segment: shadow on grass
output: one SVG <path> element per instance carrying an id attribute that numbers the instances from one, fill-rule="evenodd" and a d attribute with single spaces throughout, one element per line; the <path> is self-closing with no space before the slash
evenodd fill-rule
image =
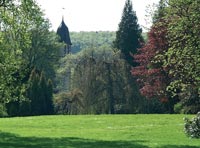
<path id="1" fill-rule="evenodd" d="M 85 139 L 72 137 L 54 138 L 26 137 L 22 137 L 11 133 L 7 133 L 3 132 L 0 131 L 0 148 L 150 148 L 147 146 L 141 144 L 146 142 L 148 141 L 105 141 L 89 139 Z M 156 147 L 157 148 L 200 148 L 196 146 L 182 145 L 164 145 L 166 146 Z"/>
<path id="2" fill-rule="evenodd" d="M 146 141 L 105 141 L 88 139 L 76 138 L 71 137 L 57 138 L 50 138 L 30 137 L 22 137 L 14 134 L 2 132 L 0 132 L 0 148 L 123 148 L 149 148 L 146 146 L 140 144 Z"/>
<path id="3" fill-rule="evenodd" d="M 157 147 L 160 148 L 199 148 L 199 146 L 195 146 L 183 145 L 178 145 L 180 146 L 174 145 L 165 145 L 167 146 Z"/>

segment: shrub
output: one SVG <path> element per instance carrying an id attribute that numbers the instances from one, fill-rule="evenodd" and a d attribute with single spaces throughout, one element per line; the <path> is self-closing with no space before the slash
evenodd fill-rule
<path id="1" fill-rule="evenodd" d="M 3 117 L 8 116 L 6 109 L 6 107 L 4 106 L 5 105 L 0 103 L 0 117 Z"/>
<path id="2" fill-rule="evenodd" d="M 177 113 L 184 113 L 184 111 L 182 103 L 178 102 L 180 103 L 175 104 L 174 107 L 174 112 Z"/>
<path id="3" fill-rule="evenodd" d="M 77 114 L 81 112 L 81 111 L 84 107 L 84 106 L 81 99 L 82 99 L 83 95 L 81 90 L 77 89 L 75 89 L 69 92 L 62 92 L 56 95 L 54 100 L 55 112 L 55 113 L 60 114 Z"/>
<path id="4" fill-rule="evenodd" d="M 200 112 L 198 112 L 196 117 L 195 117 L 190 120 L 187 118 L 185 118 L 185 132 L 189 137 L 194 138 L 200 138 Z"/>

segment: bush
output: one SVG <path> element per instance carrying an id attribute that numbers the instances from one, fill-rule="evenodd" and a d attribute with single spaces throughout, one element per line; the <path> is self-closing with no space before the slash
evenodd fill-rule
<path id="1" fill-rule="evenodd" d="M 175 104 L 174 107 L 174 112 L 177 113 L 184 113 L 184 111 L 182 103 L 178 102 L 180 103 Z"/>
<path id="2" fill-rule="evenodd" d="M 81 99 L 82 99 L 83 95 L 81 90 L 77 89 L 75 89 L 69 92 L 61 92 L 55 96 L 54 103 L 54 105 L 55 113 L 60 114 L 77 114 L 81 113 L 81 112 L 84 107 L 84 106 Z"/>
<path id="3" fill-rule="evenodd" d="M 3 117 L 8 116 L 6 109 L 6 107 L 2 104 L 0 102 L 0 117 Z"/>
<path id="4" fill-rule="evenodd" d="M 195 117 L 191 120 L 190 120 L 187 118 L 185 118 L 185 132 L 189 137 L 194 138 L 200 138 L 200 112 L 198 112 L 196 117 Z"/>

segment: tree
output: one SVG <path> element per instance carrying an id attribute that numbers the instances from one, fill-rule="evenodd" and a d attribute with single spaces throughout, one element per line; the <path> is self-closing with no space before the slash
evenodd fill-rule
<path id="1" fill-rule="evenodd" d="M 137 81 L 140 87 L 140 93 L 147 98 L 152 100 L 155 98 L 159 99 L 162 102 L 166 104 L 167 102 L 168 104 L 171 99 L 166 90 L 167 85 L 169 84 L 170 80 L 168 76 L 168 72 L 166 70 L 163 66 L 163 58 L 165 58 L 164 53 L 168 50 L 167 33 L 167 26 L 163 25 L 168 23 L 163 20 L 159 20 L 158 22 L 153 25 L 148 34 L 148 41 L 143 47 L 138 49 L 138 54 L 135 54 L 134 57 L 135 61 L 140 64 L 137 66 L 132 68 L 132 73 L 136 78 L 137 76 Z M 173 112 L 173 104 L 170 108 L 171 112 Z"/>
<path id="2" fill-rule="evenodd" d="M 168 50 L 169 46 L 168 39 L 168 27 L 169 21 L 166 17 L 166 0 L 162 0 L 159 2 L 158 9 L 153 18 L 153 24 L 148 35 L 148 40 L 146 44 L 141 48 L 138 49 L 138 54 L 135 54 L 134 57 L 135 61 L 140 64 L 137 66 L 132 68 L 132 74 L 137 77 L 137 81 L 139 82 L 140 86 L 140 90 L 141 94 L 148 98 L 153 100 L 154 98 L 158 99 L 163 103 L 168 106 L 168 111 L 173 114 L 173 107 L 174 105 L 177 101 L 166 89 L 169 84 L 171 81 L 169 77 L 169 73 L 168 69 L 164 66 L 166 58 L 165 54 Z"/>
<path id="3" fill-rule="evenodd" d="M 28 97 L 31 103 L 31 113 L 29 114 L 34 115 L 40 115 L 41 110 L 41 106 L 40 99 L 39 83 L 40 80 L 39 75 L 36 70 L 37 69 L 33 69 L 30 76 L 29 81 L 28 93 Z"/>
<path id="4" fill-rule="evenodd" d="M 72 32 L 71 31 L 70 36 L 73 41 L 73 50 L 70 52 L 75 53 L 76 53 L 84 49 L 86 49 L 90 48 L 95 44 L 98 44 L 98 48 L 99 47 L 101 48 L 103 46 L 110 46 L 113 42 L 115 38 L 115 32 L 103 31 L 94 32 L 92 31 L 88 32 L 84 32 L 80 31 L 82 32 Z"/>
<path id="5" fill-rule="evenodd" d="M 156 10 L 155 11 L 153 16 L 152 19 L 153 24 L 154 24 L 159 21 L 160 21 L 161 18 L 164 19 L 162 18 L 166 16 L 166 9 L 168 2 L 168 0 L 160 0 Z"/>
<path id="6" fill-rule="evenodd" d="M 3 1 L 2 4 L 5 7 L 0 7 L 0 60 L 0 102 L 3 104 L 13 101 L 21 99 L 24 99 L 23 96 L 25 89 L 24 84 L 23 84 L 19 81 L 21 78 L 22 74 L 20 73 L 16 75 L 21 68 L 23 62 L 22 55 L 22 45 L 19 43 L 22 43 L 22 38 L 26 38 L 27 37 L 27 33 L 26 33 L 21 29 L 26 25 L 21 23 L 17 23 L 15 15 L 16 16 L 20 15 L 20 10 L 18 5 L 13 5 L 11 1 L 7 2 L 8 1 Z M 23 45 L 27 45 L 27 40 L 24 40 Z M 17 20 L 21 22 L 26 18 L 20 19 Z"/>
<path id="7" fill-rule="evenodd" d="M 131 104 L 132 104 L 132 108 L 134 108 L 134 106 L 138 109 L 135 104 L 139 103 L 136 100 L 140 97 L 138 87 L 135 80 L 130 78 L 130 72 L 131 66 L 135 67 L 137 64 L 134 60 L 133 55 L 137 53 L 137 48 L 141 47 L 141 43 L 143 42 L 142 31 L 142 30 L 137 22 L 137 18 L 136 14 L 133 10 L 132 3 L 130 0 L 126 0 L 122 15 L 121 21 L 119 24 L 118 30 L 116 33 L 116 38 L 114 42 L 113 43 L 113 47 L 118 50 L 119 50 L 121 55 L 123 59 L 125 59 L 127 63 L 124 63 L 128 65 L 128 66 L 122 64 L 117 66 L 125 66 L 121 69 L 118 67 L 117 68 L 121 70 L 125 70 L 123 74 L 126 78 L 125 83 L 121 83 L 125 85 L 129 91 L 131 88 L 133 92 L 128 95 L 123 91 L 122 96 L 121 96 L 124 100 L 121 99 L 120 102 L 118 99 L 119 105 L 118 103 L 119 108 L 127 108 Z M 127 80 L 129 81 L 127 83 L 126 79 Z M 127 105 L 128 103 L 129 101 L 129 105 Z M 123 88 L 124 87 L 120 88 L 123 89 Z"/>
<path id="8" fill-rule="evenodd" d="M 133 59 L 133 56 L 131 56 L 137 52 L 137 50 L 136 49 L 140 47 L 141 47 L 141 42 L 143 42 L 143 39 L 141 34 L 142 32 L 142 30 L 137 22 L 137 18 L 136 14 L 133 10 L 132 3 L 130 0 L 126 0 L 125 6 L 124 7 L 122 16 L 121 21 L 119 24 L 119 27 L 117 32 L 116 33 L 116 38 L 113 44 L 114 48 L 116 48 L 120 50 L 124 59 L 132 66 L 136 66 L 136 64 Z"/>
<path id="9" fill-rule="evenodd" d="M 65 56 L 62 60 L 62 66 L 59 73 L 62 77 L 58 76 L 63 80 L 67 80 L 65 85 L 58 87 L 59 92 L 56 98 L 56 106 L 55 108 L 57 112 L 73 113 L 77 114 L 79 113 L 86 114 L 119 113 L 139 113 L 142 109 L 142 99 L 139 99 L 141 96 L 136 93 L 138 90 L 137 85 L 134 85 L 135 83 L 134 79 L 131 75 L 130 71 L 130 67 L 124 59 L 121 59 L 119 53 L 114 53 L 112 48 L 107 45 L 98 47 L 98 40 L 94 48 L 88 49 L 83 49 L 78 53 Z M 79 90 L 82 95 L 78 97 L 81 103 L 76 103 L 71 100 L 74 100 L 71 94 L 73 94 L 74 90 Z M 67 71 L 70 71 L 70 82 L 68 79 Z M 66 85 L 70 85 L 70 89 L 66 89 Z M 66 94 L 65 97 L 61 97 L 63 93 Z M 61 111 L 63 107 L 67 111 Z"/>
<path id="10" fill-rule="evenodd" d="M 166 53 L 167 58 L 165 66 L 169 69 L 169 72 L 171 81 L 168 87 L 167 86 L 168 91 L 173 93 L 173 95 L 179 96 L 181 100 L 181 103 L 185 111 L 189 113 L 196 113 L 200 108 L 200 99 L 199 95 L 200 89 L 200 40 L 199 36 L 200 32 L 200 22 L 199 24 L 200 17 L 199 0 L 184 0 L 186 1 L 178 0 L 169 1 L 168 13 L 168 17 L 170 20 L 168 27 L 168 34 L 170 47 Z"/>
<path id="11" fill-rule="evenodd" d="M 48 94 L 47 85 L 46 78 L 43 70 L 40 75 L 39 85 L 38 98 L 39 103 L 38 101 L 37 106 L 40 106 L 40 114 L 47 114 L 47 99 L 48 101 L 47 94 Z"/>
<path id="12" fill-rule="evenodd" d="M 38 70 L 34 69 L 33 69 L 30 76 L 29 81 L 28 94 L 27 96 L 30 101 L 31 111 L 31 115 L 42 115 L 53 114 L 53 89 L 52 82 L 49 78 L 48 80 L 46 79 L 44 71 L 41 72 L 41 74 Z"/>
<path id="13" fill-rule="evenodd" d="M 151 28 L 148 34 L 148 39 L 147 43 L 141 48 L 138 48 L 138 53 L 134 55 L 135 62 L 139 63 L 139 65 L 135 67 L 132 68 L 132 74 L 138 77 L 137 81 L 140 83 L 140 87 L 141 87 L 140 91 L 142 95 L 146 96 L 148 98 L 157 97 L 161 95 L 161 92 L 165 92 L 166 85 L 167 85 L 165 81 L 167 80 L 165 72 L 162 66 L 163 66 L 163 62 L 164 61 L 159 58 L 164 58 L 163 55 L 168 49 L 167 34 L 167 22 L 164 18 L 164 7 L 162 4 L 163 0 L 161 0 L 157 10 L 155 14 L 155 17 L 153 17 L 154 23 Z M 164 94 L 162 93 L 162 95 L 166 95 Z"/>
<path id="14" fill-rule="evenodd" d="M 135 56 L 135 58 L 141 65 L 132 70 L 134 75 L 140 75 L 140 81 L 143 86 L 142 93 L 148 96 L 152 97 L 156 96 L 160 96 L 160 92 L 165 94 L 171 104 L 170 106 L 174 105 L 177 101 L 181 101 L 175 107 L 184 112 L 189 113 L 196 113 L 200 108 L 199 85 L 199 73 L 200 69 L 199 62 L 200 64 L 199 41 L 199 23 L 196 21 L 200 19 L 198 14 L 200 12 L 197 5 L 197 0 L 194 1 L 190 0 L 185 1 L 177 0 L 171 0 L 166 5 L 166 1 L 161 1 L 160 4 L 164 4 L 166 6 L 164 12 L 159 10 L 155 18 L 155 23 L 152 28 L 150 32 L 149 41 L 143 48 L 139 49 L 140 54 Z M 152 83 L 153 79 L 152 76 L 157 76 L 156 81 Z M 162 16 L 164 14 L 166 15 L 160 19 L 158 16 Z"/>
<path id="15" fill-rule="evenodd" d="M 47 90 L 45 94 L 46 102 L 46 108 L 47 112 L 45 113 L 49 114 L 53 114 L 54 112 L 53 97 L 53 84 L 51 80 L 49 79 L 48 78 L 47 85 Z"/>
<path id="16" fill-rule="evenodd" d="M 47 78 L 54 80 L 55 74 L 56 65 L 59 58 L 58 53 L 60 46 L 57 39 L 55 32 L 50 32 L 49 29 L 50 24 L 47 20 L 43 18 L 43 14 L 41 10 L 34 0 L 21 0 L 17 1 L 9 0 L 0 1 L 0 60 L 0 102 L 4 105 L 10 102 L 20 105 L 20 101 L 24 102 L 23 101 L 27 99 L 26 96 L 27 84 L 32 70 L 35 66 L 40 72 L 44 70 Z"/>

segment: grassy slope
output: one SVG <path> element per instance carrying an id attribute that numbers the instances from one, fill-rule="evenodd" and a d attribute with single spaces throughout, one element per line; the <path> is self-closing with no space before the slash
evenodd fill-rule
<path id="1" fill-rule="evenodd" d="M 3 148 L 64 148 L 75 148 L 79 147 L 84 148 L 107 148 L 109 147 L 114 148 L 118 147 L 129 148 L 145 148 L 149 147 L 166 148 L 195 148 L 200 147 L 200 140 L 187 138 L 183 131 L 183 118 L 186 115 L 111 115 L 101 115 L 97 116 L 91 115 L 86 115 L 84 116 L 43 116 L 35 117 L 13 118 L 4 118 L 0 119 L 0 147 Z"/>

